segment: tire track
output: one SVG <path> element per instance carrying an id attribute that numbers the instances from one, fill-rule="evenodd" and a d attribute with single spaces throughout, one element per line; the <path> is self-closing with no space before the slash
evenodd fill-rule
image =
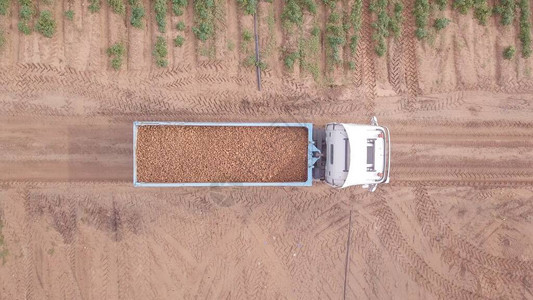
<path id="1" fill-rule="evenodd" d="M 524 298 L 525 287 L 531 279 L 531 270 L 524 270 L 516 266 L 525 263 L 530 263 L 516 259 L 505 259 L 508 263 L 510 260 L 512 265 L 510 269 L 506 269 L 506 266 L 499 263 L 502 258 L 494 256 L 473 245 L 468 241 L 456 236 L 448 225 L 443 221 L 438 212 L 433 201 L 429 196 L 425 188 L 421 186 L 414 187 L 415 199 L 415 208 L 417 219 L 421 225 L 423 234 L 429 239 L 429 244 L 434 248 L 441 252 L 441 256 L 444 262 L 451 266 L 458 266 L 472 274 L 475 278 L 479 278 L 478 282 L 471 285 L 470 290 L 476 289 L 482 291 L 485 297 L 493 297 L 497 295 L 504 297 L 508 296 L 514 299 Z M 490 277 L 490 281 L 485 279 Z"/>
<path id="2" fill-rule="evenodd" d="M 389 82 L 395 92 L 399 95 L 403 95 L 406 93 L 405 72 L 405 68 L 403 63 L 404 57 L 403 51 L 404 45 L 404 37 L 406 29 L 405 30 L 405 26 L 402 33 L 398 38 L 394 38 L 394 49 L 393 54 L 389 56 L 388 65 L 389 72 L 388 75 Z"/>
<path id="3" fill-rule="evenodd" d="M 508 278 L 505 284 L 510 284 L 512 279 L 515 282 L 523 276 L 531 275 L 533 272 L 533 261 L 526 261 L 518 259 L 497 257 L 484 251 L 465 240 L 456 236 L 453 231 L 441 218 L 433 201 L 424 187 L 419 186 L 414 189 L 416 197 L 415 201 L 418 220 L 422 223 L 422 228 L 425 235 L 429 237 L 432 244 L 441 250 L 446 249 L 456 252 L 454 254 L 472 263 L 492 270 L 500 275 L 495 279 Z"/>
<path id="4" fill-rule="evenodd" d="M 376 233 L 382 244 L 396 261 L 415 282 L 422 286 L 429 292 L 440 298 L 467 299 L 483 299 L 483 296 L 473 291 L 466 290 L 454 282 L 447 279 L 438 273 L 430 266 L 426 262 L 409 244 L 405 239 L 398 224 L 397 219 L 392 210 L 386 203 L 385 200 L 381 200 L 376 205 L 375 209 L 372 214 L 377 218 Z"/>
<path id="5" fill-rule="evenodd" d="M 376 92 L 376 79 L 375 64 L 374 60 L 375 56 L 372 40 L 372 33 L 373 27 L 371 26 L 372 20 L 371 12 L 367 9 L 370 5 L 369 2 L 363 4 L 363 21 L 362 30 L 363 32 L 361 42 L 365 55 L 362 58 L 362 79 L 365 90 L 365 104 L 369 112 L 372 114 L 375 106 Z"/>
<path id="6" fill-rule="evenodd" d="M 404 27 L 402 35 L 403 36 L 402 41 L 403 45 L 402 50 L 403 58 L 403 62 L 407 87 L 407 100 L 409 103 L 415 101 L 417 96 L 421 94 L 418 78 L 418 67 L 416 54 L 417 42 L 415 35 L 415 23 L 413 11 L 413 1 L 404 1 L 405 10 L 404 11 L 404 19 L 405 17 Z"/>

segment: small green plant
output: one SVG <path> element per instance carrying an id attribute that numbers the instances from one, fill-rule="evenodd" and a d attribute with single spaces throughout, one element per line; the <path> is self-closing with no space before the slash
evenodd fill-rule
<path id="1" fill-rule="evenodd" d="M 187 5 L 187 0 L 172 0 L 172 10 L 174 14 L 174 15 L 179 16 L 183 15 L 184 11 L 184 7 L 188 6 Z"/>
<path id="2" fill-rule="evenodd" d="M 2 265 L 4 265 L 6 261 L 6 258 L 9 253 L 9 252 L 5 244 L 5 242 L 4 237 L 2 232 L 3 228 L 3 222 L 0 218 L 0 257 L 2 260 Z"/>
<path id="3" fill-rule="evenodd" d="M 512 24 L 514 20 L 514 16 L 516 8 L 516 0 L 499 0 L 500 4 L 494 7 L 494 12 L 495 14 L 499 14 L 501 16 L 500 23 L 503 25 L 508 25 Z"/>
<path id="4" fill-rule="evenodd" d="M 156 16 L 156 22 L 158 27 L 158 31 L 162 33 L 166 32 L 166 20 L 167 8 L 167 4 L 166 0 L 155 0 L 154 8 Z"/>
<path id="5" fill-rule="evenodd" d="M 531 14 L 530 9 L 530 4 L 528 0 L 520 0 L 519 3 L 520 13 L 519 26 L 520 28 L 519 33 L 519 37 L 521 44 L 521 52 L 523 58 L 529 58 L 532 52 L 531 43 L 531 24 L 530 18 Z"/>
<path id="6" fill-rule="evenodd" d="M 6 258 L 9 253 L 8 249 L 6 248 L 4 248 L 4 250 L 3 248 L 1 252 L 0 250 L 0 257 L 2 260 L 2 265 L 5 265 L 6 261 Z"/>
<path id="7" fill-rule="evenodd" d="M 322 0 L 322 1 L 324 4 L 325 5 L 331 9 L 332 9 L 332 10 L 336 8 L 336 1 L 334 0 Z"/>
<path id="8" fill-rule="evenodd" d="M 253 36 L 251 32 L 249 31 L 250 30 L 244 29 L 242 33 L 242 37 L 243 41 L 247 42 L 251 41 Z"/>
<path id="9" fill-rule="evenodd" d="M 141 6 L 135 6 L 132 8 L 132 12 L 130 22 L 131 25 L 136 28 L 141 28 L 143 27 L 143 23 L 142 20 L 145 15 L 145 11 L 143 7 Z"/>
<path id="10" fill-rule="evenodd" d="M 458 10 L 461 14 L 467 14 L 470 9 L 474 6 L 474 0 L 454 0 L 453 4 L 452 5 L 453 8 Z"/>
<path id="11" fill-rule="evenodd" d="M 112 58 L 111 59 L 111 67 L 116 70 L 118 70 L 122 67 L 123 57 L 126 51 L 125 47 L 123 43 L 119 42 L 114 44 L 110 47 L 107 50 L 108 57 Z"/>
<path id="12" fill-rule="evenodd" d="M 349 60 L 348 65 L 349 70 L 355 70 L 356 66 L 356 63 L 354 61 L 350 61 Z"/>
<path id="13" fill-rule="evenodd" d="M 200 56 L 206 57 L 210 59 L 214 59 L 216 54 L 216 49 L 214 45 L 203 44 L 197 50 Z"/>
<path id="14" fill-rule="evenodd" d="M 438 31 L 439 31 L 447 27 L 447 26 L 450 22 L 450 20 L 444 17 L 442 18 L 435 19 L 433 27 Z"/>
<path id="15" fill-rule="evenodd" d="M 101 6 L 100 1 L 101 0 L 89 0 L 89 4 L 88 8 L 91 13 L 95 13 L 99 11 Z"/>
<path id="16" fill-rule="evenodd" d="M 513 46 L 509 46 L 505 48 L 503 52 L 503 57 L 508 60 L 512 59 L 514 56 L 516 50 L 515 49 Z"/>
<path id="17" fill-rule="evenodd" d="M 435 2 L 437 5 L 438 9 L 442 11 L 446 9 L 447 5 L 448 5 L 447 0 L 436 0 Z"/>
<path id="18" fill-rule="evenodd" d="M 184 9 L 187 5 L 188 4 L 187 0 L 172 0 L 172 8 L 174 15 L 179 16 L 183 15 Z"/>
<path id="19" fill-rule="evenodd" d="M 47 250 L 47 253 L 51 256 L 55 253 L 55 249 L 53 248 L 51 248 Z"/>
<path id="20" fill-rule="evenodd" d="M 34 11 L 32 7 L 30 6 L 22 5 L 19 14 L 20 15 L 20 19 L 27 21 L 29 21 L 34 14 Z"/>
<path id="21" fill-rule="evenodd" d="M 320 32 L 320 28 L 318 26 L 314 26 L 311 31 L 311 35 L 315 36 L 319 36 Z"/>
<path id="22" fill-rule="evenodd" d="M 32 30 L 30 26 L 29 25 L 35 12 L 33 8 L 33 4 L 31 0 L 19 0 L 20 9 L 19 12 L 19 19 L 20 19 L 17 26 L 20 32 L 24 33 L 23 34 L 27 35 L 31 34 Z"/>
<path id="23" fill-rule="evenodd" d="M 31 33 L 32 31 L 28 24 L 24 20 L 23 22 L 22 20 L 18 22 L 18 27 L 19 31 L 26 35 L 32 34 Z"/>
<path id="24" fill-rule="evenodd" d="M 10 4 L 10 0 L 0 0 L 0 15 L 6 15 L 9 9 Z"/>
<path id="25" fill-rule="evenodd" d="M 196 37 L 200 40 L 205 42 L 206 41 L 212 36 L 214 31 L 214 27 L 213 24 L 209 23 L 202 23 L 197 26 L 198 27 L 193 27 L 192 30 Z"/>
<path id="26" fill-rule="evenodd" d="M 125 13 L 125 6 L 122 0 L 107 0 L 108 4 L 111 8 L 113 12 L 120 15 L 124 15 Z"/>
<path id="27" fill-rule="evenodd" d="M 257 6 L 257 0 L 237 0 L 237 2 L 243 10 L 244 10 L 245 14 L 251 15 L 255 14 Z"/>
<path id="28" fill-rule="evenodd" d="M 282 19 L 288 24 L 292 23 L 293 24 L 301 25 L 303 22 L 303 13 L 301 8 L 295 0 L 287 0 L 282 14 Z"/>
<path id="29" fill-rule="evenodd" d="M 176 29 L 179 31 L 184 31 L 186 27 L 185 23 L 183 21 L 179 21 L 176 26 Z"/>
<path id="30" fill-rule="evenodd" d="M 0 51 L 4 48 L 6 41 L 5 34 L 4 36 L 4 32 L 1 28 L 0 30 Z"/>
<path id="31" fill-rule="evenodd" d="M 253 55 L 250 55 L 245 59 L 243 64 L 246 66 L 250 67 L 251 66 L 255 67 L 259 67 L 262 71 L 267 69 L 268 65 L 264 62 L 256 59 L 255 54 L 251 54 Z"/>
<path id="32" fill-rule="evenodd" d="M 73 20 L 74 16 L 74 11 L 72 10 L 68 10 L 64 12 L 64 14 L 65 18 L 71 21 Z"/>
<path id="33" fill-rule="evenodd" d="M 56 26 L 56 24 L 50 11 L 45 10 L 40 12 L 40 15 L 35 26 L 35 29 L 44 36 L 50 38 L 52 37 L 55 32 Z"/>
<path id="34" fill-rule="evenodd" d="M 282 14 L 282 20 L 284 24 L 284 27 L 288 29 L 295 25 L 299 27 L 303 24 L 303 14 L 305 9 L 312 14 L 316 14 L 317 9 L 316 8 L 316 3 L 312 0 L 286 0 L 285 6 L 284 6 Z"/>
<path id="35" fill-rule="evenodd" d="M 474 0 L 474 17 L 479 21 L 477 22 L 481 25 L 486 25 L 487 20 L 492 14 L 493 9 L 490 8 L 487 2 L 487 0 Z"/>
<path id="36" fill-rule="evenodd" d="M 233 51 L 235 48 L 235 42 L 232 40 L 228 40 L 227 45 L 227 47 L 229 51 Z"/>
<path id="37" fill-rule="evenodd" d="M 293 70 L 294 64 L 299 58 L 299 53 L 297 52 L 292 52 L 288 54 L 287 54 L 284 59 L 284 64 L 289 70 Z"/>
<path id="38" fill-rule="evenodd" d="M 158 36 L 155 45 L 153 52 L 153 55 L 155 59 L 156 65 L 160 67 L 167 67 L 168 65 L 167 54 L 168 56 L 167 44 L 166 40 L 161 36 Z"/>
<path id="39" fill-rule="evenodd" d="M 185 39 L 183 36 L 179 35 L 173 40 L 174 42 L 175 47 L 182 47 L 184 43 Z"/>

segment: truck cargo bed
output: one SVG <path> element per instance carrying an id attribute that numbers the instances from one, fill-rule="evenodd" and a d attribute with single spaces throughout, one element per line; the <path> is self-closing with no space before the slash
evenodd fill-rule
<path id="1" fill-rule="evenodd" d="M 201 123 L 179 122 L 133 122 L 134 144 L 134 186 L 168 187 L 177 186 L 307 186 L 312 184 L 312 168 L 314 161 L 311 154 L 315 149 L 312 140 L 312 124 L 308 123 Z"/>

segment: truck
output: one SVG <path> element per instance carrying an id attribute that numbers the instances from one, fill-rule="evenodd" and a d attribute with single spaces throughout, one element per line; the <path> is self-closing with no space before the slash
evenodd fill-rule
<path id="1" fill-rule="evenodd" d="M 323 182 L 335 188 L 345 188 L 351 186 L 360 186 L 373 192 L 379 184 L 390 182 L 390 166 L 391 150 L 390 133 L 387 127 L 379 125 L 376 117 L 372 117 L 369 125 L 346 123 L 329 123 L 322 127 L 314 127 L 312 123 L 253 123 L 137 121 L 133 122 L 133 183 L 135 187 L 188 187 L 211 186 L 310 186 L 315 182 Z"/>

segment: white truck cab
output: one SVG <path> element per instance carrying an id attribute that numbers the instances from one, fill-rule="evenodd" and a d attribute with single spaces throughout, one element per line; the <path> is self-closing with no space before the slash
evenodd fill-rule
<path id="1" fill-rule="evenodd" d="M 317 140 L 314 142 L 321 146 L 321 160 L 317 162 L 315 174 L 328 184 L 337 188 L 344 188 L 350 186 L 359 185 L 371 191 L 375 191 L 378 184 L 389 182 L 390 164 L 390 135 L 389 130 L 385 127 L 378 125 L 376 117 L 372 117 L 370 125 L 363 125 L 343 123 L 331 123 L 327 124 L 324 131 L 316 134 Z"/>

